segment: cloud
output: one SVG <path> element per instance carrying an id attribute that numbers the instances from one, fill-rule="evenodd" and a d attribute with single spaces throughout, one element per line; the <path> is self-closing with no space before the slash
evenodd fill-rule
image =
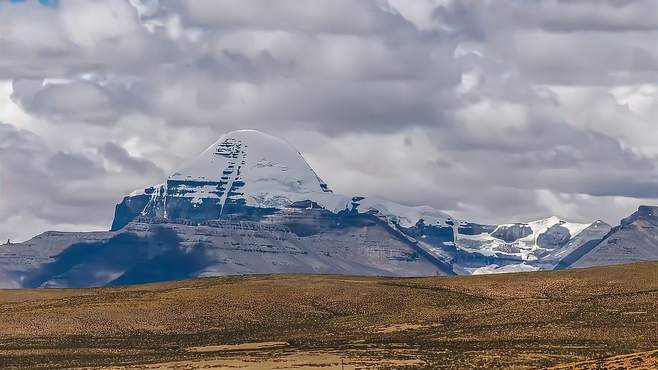
<path id="1" fill-rule="evenodd" d="M 477 43 L 488 56 L 498 58 L 531 82 L 540 83 L 603 85 L 626 83 L 655 82 L 657 64 L 656 47 L 658 19 L 655 15 L 657 11 L 655 1 L 562 1 L 558 0 L 526 1 L 507 0 L 503 1 L 460 1 L 441 6 L 435 10 L 436 22 L 448 28 L 455 37 Z"/>
<path id="2" fill-rule="evenodd" d="M 397 14 L 386 2 L 376 1 L 361 1 L 339 0 L 320 3 L 310 0 L 283 0 L 273 4 L 266 0 L 259 0 L 237 3 L 226 0 L 200 0 L 192 2 L 185 2 L 166 4 L 173 9 L 178 10 L 185 24 L 213 29 L 218 28 L 250 28 L 298 31 L 316 33 L 351 34 L 378 34 L 398 31 L 411 28 L 411 24 Z"/>
<path id="3" fill-rule="evenodd" d="M 103 1 L 62 0 L 45 7 L 32 0 L 18 4 L 0 3 L 0 80 L 4 80 L 0 90 L 0 120 L 10 123 L 0 127 L 0 167 L 12 174 L 10 187 L 5 186 L 0 215 L 0 232 L 23 239 L 43 228 L 105 228 L 115 204 L 126 191 L 156 183 L 227 130 L 257 128 L 284 137 L 301 150 L 318 173 L 336 190 L 348 194 L 375 195 L 410 204 L 429 204 L 459 217 L 484 222 L 504 222 L 544 217 L 554 214 L 580 221 L 600 218 L 613 223 L 639 204 L 658 201 L 658 163 L 656 7 L 655 0 L 493 1 L 416 0 L 308 1 Z M 32 226 L 20 226 L 32 217 Z"/>
<path id="4" fill-rule="evenodd" d="M 20 239 L 42 232 L 45 225 L 56 225 L 61 229 L 68 230 L 91 226 L 95 229 L 107 229 L 102 225 L 108 225 L 112 217 L 112 207 L 107 208 L 129 190 L 142 186 L 143 181 L 160 181 L 164 175 L 163 171 L 147 160 L 133 157 L 115 144 L 108 142 L 98 151 L 67 152 L 53 148 L 45 139 L 29 131 L 17 129 L 10 125 L 0 123 L 0 219 L 7 221 L 0 224 L 0 235 L 6 238 Z M 20 224 L 18 220 L 26 221 Z"/>
<path id="5" fill-rule="evenodd" d="M 91 123 L 102 123 L 115 122 L 120 115 L 130 111 L 133 107 L 133 101 L 126 90 L 118 87 L 113 90 L 107 87 L 99 85 L 90 81 L 82 80 L 59 83 L 47 83 L 43 81 L 23 80 L 14 80 L 12 99 L 28 112 L 45 117 L 53 121 L 79 121 Z"/>
<path id="6" fill-rule="evenodd" d="M 126 1 L 72 0 L 59 1 L 56 6 L 46 7 L 32 1 L 14 5 L 0 4 L 0 48 L 3 52 L 3 57 L 0 61 L 0 78 L 19 78 L 64 77 L 97 70 L 138 73 L 146 68 L 152 62 L 165 60 L 168 53 L 167 44 L 155 34 L 149 32 L 142 24 L 134 7 Z"/>

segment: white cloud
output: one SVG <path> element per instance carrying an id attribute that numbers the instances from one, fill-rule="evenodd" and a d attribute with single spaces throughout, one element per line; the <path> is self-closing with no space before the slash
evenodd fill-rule
<path id="1" fill-rule="evenodd" d="M 44 228 L 81 229 L 109 225 L 113 206 L 125 192 L 157 182 L 229 129 L 256 128 L 285 137 L 305 154 L 317 172 L 339 192 L 380 196 L 411 204 L 428 204 L 448 211 L 458 217 L 484 222 L 502 222 L 542 217 L 555 213 L 581 221 L 600 218 L 613 223 L 641 203 L 653 202 L 658 183 L 657 68 L 655 1 L 479 1 L 426 0 L 254 1 L 106 1 L 60 0 L 57 7 L 42 7 L 35 1 L 18 4 L 0 3 L 0 51 L 0 122 L 9 123 L 0 132 L 0 166 L 13 174 L 0 202 L 0 237 L 25 238 Z"/>

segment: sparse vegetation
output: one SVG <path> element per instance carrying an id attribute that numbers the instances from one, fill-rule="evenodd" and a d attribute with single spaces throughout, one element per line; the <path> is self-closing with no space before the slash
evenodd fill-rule
<path id="1" fill-rule="evenodd" d="M 347 276 L 272 275 L 211 278 L 113 288 L 88 289 L 0 290 L 0 364 L 6 367 L 68 368 L 78 366 L 162 366 L 166 362 L 177 362 L 166 366 L 248 366 L 262 368 L 307 368 L 311 367 L 340 368 L 341 358 L 345 369 L 374 367 L 385 368 L 522 368 L 545 367 L 630 353 L 652 351 L 658 347 L 656 301 L 658 290 L 658 263 L 641 263 L 630 265 L 574 270 L 481 276 L 422 278 L 378 278 Z M 656 352 L 648 352 L 640 357 L 647 363 L 656 362 Z"/>

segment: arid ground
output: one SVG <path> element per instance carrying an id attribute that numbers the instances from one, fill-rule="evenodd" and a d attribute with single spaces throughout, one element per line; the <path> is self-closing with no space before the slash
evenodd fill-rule
<path id="1" fill-rule="evenodd" d="M 658 357 L 658 263 L 638 264 L 577 270 L 463 277 L 409 278 L 372 278 L 368 277 L 295 275 L 210 278 L 115 288 L 0 291 L 0 366 L 11 368 L 66 368 L 79 367 L 130 368 L 255 368 L 259 369 L 452 368 L 537 368 L 568 365 L 580 369 L 611 368 L 655 368 Z"/>

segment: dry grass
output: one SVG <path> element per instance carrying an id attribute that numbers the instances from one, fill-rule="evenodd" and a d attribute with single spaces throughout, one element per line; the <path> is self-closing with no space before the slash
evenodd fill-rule
<path id="1" fill-rule="evenodd" d="M 570 362 L 583 361 L 658 348 L 656 303 L 658 288 L 658 262 L 568 271 L 443 278 L 379 278 L 336 276 L 289 275 L 211 278 L 116 288 L 55 290 L 0 290 L 0 363 L 8 367 L 68 368 L 78 366 L 133 366 L 149 364 L 188 364 L 187 368 L 210 366 L 304 368 L 306 357 L 328 368 L 339 366 L 341 358 L 345 369 L 373 367 L 388 368 L 507 368 L 545 367 Z M 287 347 L 253 348 L 243 345 L 261 342 L 286 342 Z M 217 345 L 222 350 L 190 351 L 195 347 L 212 348 Z"/>
<path id="2" fill-rule="evenodd" d="M 646 351 L 648 352 L 643 352 L 609 357 L 601 359 L 580 362 L 562 365 L 550 368 L 556 370 L 597 370 L 601 369 L 612 370 L 622 370 L 626 369 L 643 370 L 654 370 L 658 368 L 658 351 Z"/>

